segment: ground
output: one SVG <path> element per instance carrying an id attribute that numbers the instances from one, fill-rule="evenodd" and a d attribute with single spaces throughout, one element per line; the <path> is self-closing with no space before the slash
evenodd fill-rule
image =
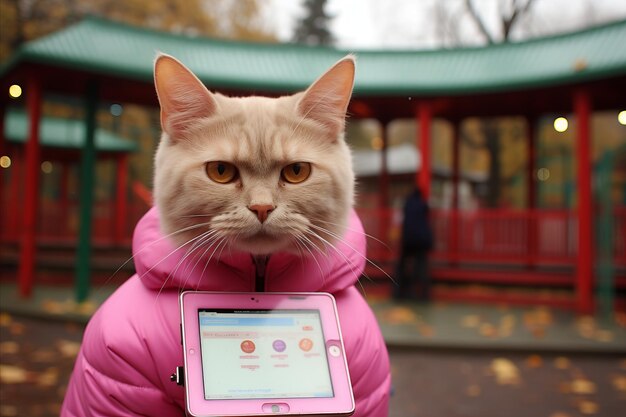
<path id="1" fill-rule="evenodd" d="M 394 391 L 391 402 L 390 417 L 581 417 L 589 416 L 616 417 L 621 416 L 619 410 L 626 410 L 626 354 L 567 355 L 475 350 L 423 348 L 394 348 L 390 350 Z M 17 416 L 46 417 L 58 416 L 65 390 L 82 337 L 83 326 L 72 321 L 32 319 L 5 313 L 0 313 L 0 417 Z"/>

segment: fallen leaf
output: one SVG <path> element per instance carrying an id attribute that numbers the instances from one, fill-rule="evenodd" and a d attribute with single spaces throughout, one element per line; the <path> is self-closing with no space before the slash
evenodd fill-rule
<path id="1" fill-rule="evenodd" d="M 4 417 L 13 417 L 18 415 L 18 410 L 16 406 L 8 405 L 0 405 L 0 415 Z"/>
<path id="2" fill-rule="evenodd" d="M 27 382 L 29 379 L 29 373 L 24 369 L 16 366 L 8 365 L 0 365 L 0 382 L 8 384 L 17 384 Z"/>
<path id="3" fill-rule="evenodd" d="M 542 366 L 543 364 L 543 359 L 538 355 L 530 355 L 526 360 L 526 365 L 530 368 L 538 368 Z"/>
<path id="4" fill-rule="evenodd" d="M 613 375 L 612 378 L 612 384 L 613 386 L 617 391 L 626 392 L 626 375 Z"/>
<path id="5" fill-rule="evenodd" d="M 592 414 L 597 414 L 599 410 L 599 408 L 598 404 L 592 401 L 586 400 L 582 400 L 578 405 L 579 411 L 583 414 L 591 415 Z"/>
<path id="6" fill-rule="evenodd" d="M 494 373 L 496 378 L 496 382 L 501 385 L 516 385 L 520 383 L 519 371 L 516 365 L 511 361 L 507 359 L 503 358 L 497 358 L 492 361 L 490 368 Z"/>
<path id="7" fill-rule="evenodd" d="M 52 362 L 57 359 L 57 354 L 55 351 L 47 349 L 39 349 L 41 350 L 34 351 L 31 357 L 31 360 L 36 363 L 39 363 Z"/>
<path id="8" fill-rule="evenodd" d="M 21 335 L 23 334 L 25 330 L 25 326 L 23 324 L 15 322 L 12 322 L 9 326 L 9 331 L 12 335 L 16 336 Z"/>
<path id="9" fill-rule="evenodd" d="M 479 385 L 473 384 L 471 385 L 469 385 L 466 389 L 466 395 L 469 397 L 477 397 L 481 395 L 481 388 Z"/>
<path id="10" fill-rule="evenodd" d="M 63 356 L 70 358 L 76 357 L 80 349 L 80 343 L 74 342 L 67 340 L 62 339 L 62 340 L 57 341 L 56 346 Z"/>
<path id="11" fill-rule="evenodd" d="M 51 387 L 57 385 L 59 377 L 59 369 L 55 367 L 51 367 L 42 373 L 37 375 L 37 384 L 41 386 Z"/>
<path id="12" fill-rule="evenodd" d="M 516 318 L 514 315 L 510 314 L 505 314 L 507 315 L 502 316 L 500 320 L 500 329 L 511 329 L 515 326 L 516 322 Z"/>
<path id="13" fill-rule="evenodd" d="M 1 313 L 0 314 L 0 326 L 3 327 L 7 327 L 11 324 L 12 320 L 12 316 L 7 313 L 3 312 Z"/>
<path id="14" fill-rule="evenodd" d="M 479 316 L 477 315 L 467 315 L 462 318 L 461 322 L 461 326 L 463 327 L 470 328 L 474 328 L 479 326 L 481 321 Z"/>
<path id="15" fill-rule="evenodd" d="M 597 330 L 594 335 L 594 339 L 600 342 L 607 343 L 612 342 L 614 338 L 614 336 L 612 332 L 608 330 Z"/>
<path id="16" fill-rule="evenodd" d="M 571 363 L 569 359 L 565 357 L 556 357 L 554 361 L 554 367 L 558 369 L 563 370 L 567 369 L 570 367 Z"/>
<path id="17" fill-rule="evenodd" d="M 4 342 L 0 343 L 0 354 L 14 354 L 18 353 L 19 349 L 19 347 L 18 343 L 11 341 L 6 341 L 8 342 Z"/>
<path id="18" fill-rule="evenodd" d="M 425 324 L 420 324 L 416 327 L 421 336 L 429 338 L 433 337 L 435 333 L 433 327 Z"/>
<path id="19" fill-rule="evenodd" d="M 416 322 L 418 318 L 416 314 L 410 309 L 406 307 L 394 307 L 384 312 L 382 319 L 391 324 L 405 324 L 412 323 Z"/>
<path id="20" fill-rule="evenodd" d="M 493 325 L 489 323 L 482 323 L 479 328 L 479 332 L 482 336 L 490 338 L 495 338 L 498 334 L 497 328 Z"/>
<path id="21" fill-rule="evenodd" d="M 583 378 L 575 378 L 571 383 L 571 392 L 575 394 L 592 394 L 596 392 L 596 387 L 595 383 L 587 379 Z"/>

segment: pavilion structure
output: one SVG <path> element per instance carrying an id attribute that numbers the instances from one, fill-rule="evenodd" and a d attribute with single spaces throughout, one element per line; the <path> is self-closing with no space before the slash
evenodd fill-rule
<path id="1" fill-rule="evenodd" d="M 418 128 L 416 144 L 423 158 L 414 180 L 428 197 L 431 185 L 431 135 L 433 118 L 447 119 L 454 127 L 452 180 L 459 179 L 459 123 L 469 117 L 521 116 L 525 118 L 529 161 L 527 169 L 527 208 L 514 213 L 494 210 L 469 216 L 458 209 L 458 191 L 453 192 L 452 209 L 435 215 L 439 243 L 433 256 L 447 265 L 443 270 L 448 279 L 478 280 L 468 263 L 475 261 L 516 266 L 510 273 L 484 271 L 482 280 L 506 284 L 561 285 L 574 290 L 572 299 L 541 301 L 588 312 L 594 308 L 595 275 L 590 117 L 594 111 L 617 111 L 626 109 L 626 20 L 569 34 L 484 47 L 426 51 L 344 51 L 330 48 L 236 42 L 212 39 L 186 37 L 137 28 L 90 17 L 59 32 L 25 44 L 0 70 L 0 89 L 5 92 L 14 83 L 25 88 L 29 125 L 24 161 L 26 168 L 21 253 L 34 253 L 34 225 L 38 210 L 41 115 L 43 95 L 51 93 L 84 98 L 85 106 L 85 145 L 82 150 L 83 206 L 78 256 L 89 248 L 90 194 L 94 156 L 95 108 L 99 101 L 130 103 L 157 106 L 152 80 L 152 64 L 157 50 L 174 55 L 185 64 L 212 90 L 236 95 L 256 94 L 277 95 L 302 90 L 338 59 L 350 52 L 356 52 L 358 65 L 354 94 L 349 111 L 353 118 L 375 118 L 385 127 L 396 118 L 415 118 Z M 536 208 L 536 123 L 540 116 L 573 113 L 576 123 L 575 155 L 577 199 L 575 209 L 565 213 L 565 223 Z M 385 149 L 383 145 L 379 211 L 364 213 L 367 232 L 384 237 L 388 182 Z M 626 220 L 623 213 L 615 221 L 614 264 L 623 269 L 626 265 Z M 567 274 L 551 274 L 540 267 L 564 263 L 571 268 Z M 32 268 L 21 264 L 20 281 L 31 281 Z M 9 104 L 9 98 L 2 94 L 2 110 Z M 517 301 L 537 301 L 536 294 Z M 87 274 L 88 265 L 76 274 Z"/>

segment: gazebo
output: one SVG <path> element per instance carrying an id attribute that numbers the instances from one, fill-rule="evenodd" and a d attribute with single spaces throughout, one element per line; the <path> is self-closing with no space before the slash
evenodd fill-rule
<path id="1" fill-rule="evenodd" d="M 586 313 L 593 309 L 594 269 L 592 170 L 590 152 L 590 118 L 593 110 L 624 110 L 626 85 L 626 20 L 565 35 L 484 47 L 428 51 L 343 51 L 330 48 L 236 42 L 162 33 L 90 17 L 66 29 L 24 45 L 0 70 L 0 87 L 6 92 L 11 84 L 24 85 L 29 119 L 29 138 L 26 147 L 26 193 L 21 252 L 34 253 L 34 224 L 37 211 L 40 119 L 42 95 L 47 92 L 85 98 L 85 146 L 83 150 L 83 205 L 79 249 L 79 257 L 88 252 L 90 213 L 89 183 L 92 178 L 96 103 L 101 100 L 157 106 L 152 80 L 152 63 L 157 50 L 172 54 L 192 69 L 209 88 L 227 94 L 283 94 L 301 90 L 337 59 L 349 52 L 357 52 L 358 66 L 354 96 L 349 110 L 353 118 L 376 118 L 384 127 L 395 118 L 414 118 L 419 126 L 415 144 L 423 158 L 414 180 L 428 197 L 431 183 L 431 126 L 434 117 L 449 120 L 454 128 L 452 180 L 459 179 L 459 122 L 468 117 L 523 116 L 527 121 L 527 144 L 530 157 L 527 169 L 527 208 L 517 213 L 485 212 L 481 221 L 458 210 L 458 192 L 455 186 L 450 210 L 435 215 L 439 244 L 433 256 L 447 265 L 443 270 L 450 279 L 473 280 L 476 276 L 466 264 L 477 259 L 487 263 L 502 262 L 517 266 L 510 274 L 482 272 L 483 281 L 541 285 L 547 283 L 573 288 L 574 298 L 553 302 Z M 572 112 L 576 119 L 576 180 L 578 196 L 575 209 L 556 222 L 553 215 L 536 209 L 535 125 L 540 115 Z M 363 213 L 367 231 L 376 236 L 388 226 L 386 136 L 381 150 L 380 201 L 378 211 Z M 616 220 L 614 264 L 626 267 L 626 220 L 623 213 Z M 546 226 L 575 220 L 567 235 L 545 237 Z M 560 274 L 536 268 L 557 263 L 569 265 L 572 269 Z M 20 282 L 32 283 L 32 268 L 20 264 Z M 89 266 L 85 265 L 77 271 L 78 282 L 88 280 Z M 522 302 L 537 301 L 533 295 L 516 300 Z M 2 94 L 2 109 L 6 108 L 9 98 Z M 552 227 L 552 233 L 562 233 L 563 227 Z M 489 237 L 479 240 L 473 238 L 479 233 Z M 374 260 L 385 255 L 369 254 Z"/>

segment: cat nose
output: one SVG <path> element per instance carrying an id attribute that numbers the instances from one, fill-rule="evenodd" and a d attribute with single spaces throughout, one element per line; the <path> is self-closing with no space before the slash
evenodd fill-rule
<path id="1" fill-rule="evenodd" d="M 276 206 L 270 205 L 256 204 L 248 207 L 252 212 L 255 212 L 258 218 L 261 223 L 264 223 L 268 216 L 270 212 L 274 210 Z"/>

